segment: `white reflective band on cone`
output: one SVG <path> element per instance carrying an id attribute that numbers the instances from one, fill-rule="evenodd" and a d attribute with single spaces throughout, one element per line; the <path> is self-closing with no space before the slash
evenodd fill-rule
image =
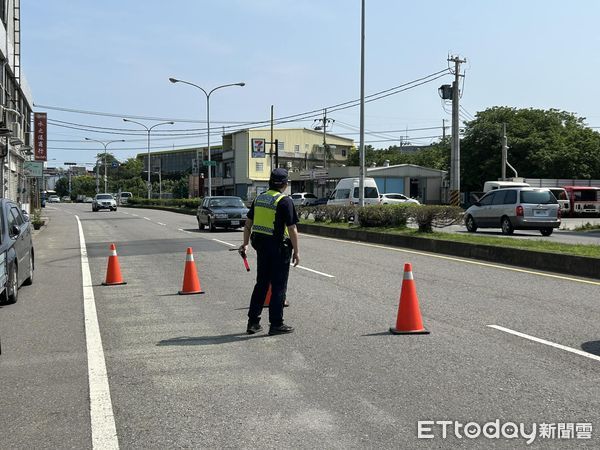
<path id="1" fill-rule="evenodd" d="M 186 257 L 186 262 L 193 261 L 194 261 L 194 259 L 193 254 L 187 254 Z"/>
<path id="2" fill-rule="evenodd" d="M 116 248 L 115 250 L 111 250 L 111 252 L 110 256 L 117 256 Z"/>
<path id="3" fill-rule="evenodd" d="M 403 278 L 405 280 L 414 280 L 413 276 L 412 271 L 407 271 L 409 272 L 405 272 Z"/>

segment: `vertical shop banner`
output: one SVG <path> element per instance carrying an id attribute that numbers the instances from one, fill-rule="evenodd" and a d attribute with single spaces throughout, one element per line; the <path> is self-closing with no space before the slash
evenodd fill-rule
<path id="1" fill-rule="evenodd" d="M 47 113 L 34 113 L 34 132 L 35 136 L 34 141 L 35 146 L 34 151 L 34 156 L 35 160 L 40 161 L 47 161 Z"/>
<path id="2" fill-rule="evenodd" d="M 251 139 L 252 151 L 252 158 L 265 158 L 265 139 Z"/>

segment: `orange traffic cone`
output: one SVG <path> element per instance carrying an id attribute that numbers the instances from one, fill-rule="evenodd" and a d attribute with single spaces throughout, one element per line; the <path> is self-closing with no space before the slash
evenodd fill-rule
<path id="1" fill-rule="evenodd" d="M 110 252 L 106 276 L 106 280 L 101 284 L 106 286 L 111 285 L 120 285 L 127 284 L 123 280 L 118 259 L 116 248 L 114 243 L 110 245 Z"/>
<path id="2" fill-rule="evenodd" d="M 263 305 L 263 307 L 269 307 L 270 303 L 271 295 L 272 297 L 272 291 L 271 286 L 270 284 L 266 295 L 265 301 Z"/>
<path id="3" fill-rule="evenodd" d="M 423 326 L 421 314 L 419 308 L 415 282 L 413 277 L 411 264 L 407 263 L 404 267 L 404 273 L 397 319 L 395 328 L 390 328 L 391 334 L 429 334 L 429 331 L 425 330 Z"/>
<path id="4" fill-rule="evenodd" d="M 184 274 L 182 291 L 177 292 L 181 295 L 198 294 L 205 294 L 202 290 L 197 272 L 191 247 L 187 247 L 186 260 Z"/>

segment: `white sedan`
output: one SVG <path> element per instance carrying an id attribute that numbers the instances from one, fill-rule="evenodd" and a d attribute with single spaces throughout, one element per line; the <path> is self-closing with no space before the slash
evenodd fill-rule
<path id="1" fill-rule="evenodd" d="M 398 193 L 386 193 L 380 195 L 380 199 L 382 204 L 405 204 L 403 203 L 421 204 L 418 200 L 411 198 L 405 196 L 405 195 Z"/>

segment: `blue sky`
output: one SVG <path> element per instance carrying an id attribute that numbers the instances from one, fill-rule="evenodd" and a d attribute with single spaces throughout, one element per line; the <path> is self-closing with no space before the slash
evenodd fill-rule
<path id="1" fill-rule="evenodd" d="M 137 116 L 196 121 L 175 123 L 173 130 L 205 128 L 206 104 L 204 94 L 193 87 L 167 82 L 170 76 L 193 82 L 207 89 L 226 83 L 245 82 L 247 86 L 221 89 L 211 96 L 211 127 L 232 126 L 236 123 L 269 120 L 271 104 L 275 106 L 275 118 L 310 111 L 360 98 L 360 0 L 175 0 L 171 1 L 143 0 L 37 0 L 22 2 L 22 65 L 34 95 L 35 111 L 47 111 L 50 119 L 89 126 L 136 130 L 143 128 L 122 122 L 121 117 Z M 390 0 L 366 0 L 366 95 L 377 92 L 444 70 L 448 53 L 467 58 L 462 101 L 464 119 L 492 106 L 555 108 L 586 116 L 588 125 L 600 128 L 600 113 L 596 88 L 600 49 L 600 35 L 597 31 L 600 2 L 543 0 L 462 0 L 457 7 L 442 1 L 401 2 Z M 365 105 L 365 128 L 370 131 L 364 140 L 379 149 L 398 143 L 403 135 L 413 144 L 425 144 L 441 133 L 442 119 L 450 120 L 450 106 L 443 107 L 436 88 L 453 80 L 450 76 Z M 49 130 L 49 167 L 67 162 L 90 163 L 101 146 L 80 141 L 87 137 L 100 140 L 123 139 L 127 142 L 108 147 L 121 160 L 147 150 L 145 134 L 137 136 L 92 132 L 50 125 Z M 330 113 L 335 122 L 330 132 L 359 140 L 358 132 L 359 107 Z M 178 139 L 158 133 L 169 125 L 153 130 L 152 150 L 177 148 L 206 143 L 206 136 Z M 41 106 L 110 113 L 117 117 L 63 112 Z M 312 127 L 313 118 L 286 126 Z M 135 119 L 150 125 L 158 121 Z M 438 126 L 436 130 L 410 130 Z M 220 141 L 220 132 L 211 141 Z"/>

